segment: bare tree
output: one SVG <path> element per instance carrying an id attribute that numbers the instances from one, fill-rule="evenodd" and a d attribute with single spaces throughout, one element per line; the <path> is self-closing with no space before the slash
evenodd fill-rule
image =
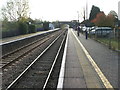
<path id="1" fill-rule="evenodd" d="M 84 21 L 86 19 L 85 12 L 85 8 L 82 8 L 81 13 L 82 14 L 80 14 Z"/>
<path id="2" fill-rule="evenodd" d="M 25 18 L 27 18 L 29 10 L 29 7 L 28 0 L 10 0 L 6 3 L 6 7 L 5 5 L 2 9 L 1 8 L 2 14 L 3 19 L 7 19 L 6 18 L 9 20 L 14 21 L 15 19 L 15 21 L 19 20 L 24 17 Z"/>

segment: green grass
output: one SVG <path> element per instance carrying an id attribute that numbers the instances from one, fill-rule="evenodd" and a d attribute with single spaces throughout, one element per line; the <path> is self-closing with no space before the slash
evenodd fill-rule
<path id="1" fill-rule="evenodd" d="M 98 41 L 103 43 L 107 45 L 107 46 L 111 46 L 112 49 L 116 50 L 120 50 L 118 47 L 118 40 L 117 39 L 113 39 L 103 38 L 97 38 Z M 120 43 L 120 42 L 119 41 L 119 43 Z"/>

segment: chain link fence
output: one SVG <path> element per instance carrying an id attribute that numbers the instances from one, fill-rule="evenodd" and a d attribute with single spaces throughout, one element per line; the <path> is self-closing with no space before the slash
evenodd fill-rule
<path id="1" fill-rule="evenodd" d="M 112 49 L 115 50 L 120 51 L 119 44 L 120 41 L 119 40 L 120 31 L 117 27 L 117 29 L 115 28 L 113 29 L 101 29 L 97 30 L 89 31 L 88 36 L 93 39 L 99 42 L 104 44 L 110 48 L 108 49 Z"/>

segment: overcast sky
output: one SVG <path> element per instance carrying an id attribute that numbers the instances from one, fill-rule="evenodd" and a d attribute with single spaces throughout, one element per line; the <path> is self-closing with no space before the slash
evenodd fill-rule
<path id="1" fill-rule="evenodd" d="M 34 18 L 50 21 L 55 21 L 57 20 L 62 21 L 66 21 L 66 20 L 68 21 L 78 19 L 78 15 L 77 11 L 79 11 L 79 16 L 80 16 L 79 20 L 81 21 L 83 20 L 82 18 L 83 8 L 87 7 L 86 6 L 86 1 L 88 4 L 88 15 L 89 15 L 92 5 L 94 5 L 100 8 L 100 10 L 105 12 L 106 16 L 111 10 L 114 10 L 117 14 L 118 12 L 118 1 L 120 1 L 120 0 L 29 0 L 30 8 L 31 15 L 29 16 L 34 19 L 36 19 Z M 5 4 L 7 0 L 0 0 L 0 8 Z"/>

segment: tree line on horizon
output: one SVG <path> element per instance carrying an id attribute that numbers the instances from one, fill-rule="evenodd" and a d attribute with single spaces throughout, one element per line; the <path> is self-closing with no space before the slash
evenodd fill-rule
<path id="1" fill-rule="evenodd" d="M 36 32 L 36 28 L 40 28 L 42 27 L 46 29 L 48 29 L 48 25 L 49 21 L 42 21 L 37 19 L 33 20 L 34 19 L 30 18 L 30 14 L 31 14 L 29 10 L 29 4 L 28 0 L 8 0 L 6 4 L 1 10 L 2 18 L 3 18 L 2 23 L 2 31 L 1 31 L 3 35 L 3 37 L 8 35 L 9 34 L 14 35 L 12 36 L 18 35 L 30 33 Z M 102 26 L 108 26 L 114 28 L 116 23 L 117 23 L 118 19 L 118 17 L 115 11 L 111 11 L 108 15 L 105 15 L 103 11 L 100 11 L 99 7 L 93 5 L 91 9 L 89 20 L 86 20 L 83 22 L 87 23 L 89 22 L 93 24 L 91 25 Z M 60 26 L 57 20 L 56 22 L 54 22 L 57 27 Z"/>

